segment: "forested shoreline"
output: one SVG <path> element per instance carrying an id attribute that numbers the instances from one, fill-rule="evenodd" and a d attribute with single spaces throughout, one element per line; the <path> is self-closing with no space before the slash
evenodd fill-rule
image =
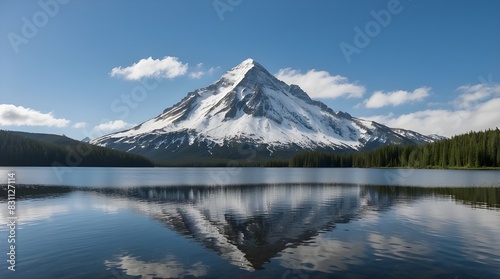
<path id="1" fill-rule="evenodd" d="M 450 139 L 444 139 L 436 142 L 418 146 L 414 145 L 399 146 L 395 145 L 381 147 L 371 151 L 352 153 L 329 153 L 309 152 L 296 155 L 289 160 L 288 167 L 357 167 L 361 168 L 380 167 L 423 168 L 495 168 L 500 167 L 500 131 L 497 127 L 495 130 L 489 130 L 481 132 L 470 132 L 466 134 L 455 136 Z"/>
<path id="2" fill-rule="evenodd" d="M 154 166 L 151 161 L 141 156 L 118 151 L 102 147 L 95 146 L 87 143 L 78 141 L 62 136 L 46 134 L 37 134 L 17 132 L 13 132 L 0 130 L 0 166 L 52 166 L 59 167 L 70 166 L 68 167 L 79 166 L 112 167 L 150 167 Z M 35 136 L 40 139 L 34 139 Z"/>
<path id="3" fill-rule="evenodd" d="M 500 129 L 496 129 L 478 132 L 471 132 L 423 145 L 394 145 L 382 147 L 369 151 L 342 153 L 308 152 L 295 155 L 288 159 L 280 158 L 263 161 L 232 161 L 230 165 L 225 161 L 218 162 L 207 160 L 196 163 L 180 165 L 152 161 L 142 156 L 91 145 L 62 136 L 43 134 L 35 134 L 18 132 L 0 131 L 0 166 L 89 166 L 104 167 L 108 166 L 121 167 L 139 166 L 146 167 L 248 167 L 297 167 L 382 168 L 446 168 L 471 169 L 500 168 Z"/>

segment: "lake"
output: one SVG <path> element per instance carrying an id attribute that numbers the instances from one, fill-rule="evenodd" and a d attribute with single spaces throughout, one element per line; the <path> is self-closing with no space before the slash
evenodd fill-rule
<path id="1" fill-rule="evenodd" d="M 2 168 L 0 174 L 2 189 L 0 203 L 0 278 L 301 278 L 500 278 L 500 171 L 383 169 L 203 168 Z M 15 272 L 8 269 L 10 224 L 6 185 L 9 172 L 15 172 L 16 191 Z"/>

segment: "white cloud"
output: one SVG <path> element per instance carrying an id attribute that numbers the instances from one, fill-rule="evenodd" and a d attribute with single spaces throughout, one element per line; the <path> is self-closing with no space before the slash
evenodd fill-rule
<path id="1" fill-rule="evenodd" d="M 78 122 L 74 124 L 73 127 L 74 128 L 78 129 L 83 128 L 85 128 L 87 125 L 87 123 L 83 122 Z"/>
<path id="2" fill-rule="evenodd" d="M 395 127 L 409 129 L 425 134 L 437 134 L 449 137 L 454 135 L 461 134 L 471 131 L 478 131 L 498 127 L 500 128 L 500 98 L 493 98 L 468 109 L 454 110 L 427 110 L 415 112 L 398 116 L 392 114 L 367 117 L 366 118 L 381 123 L 390 127 Z"/>
<path id="3" fill-rule="evenodd" d="M 116 67 L 111 70 L 110 75 L 113 77 L 122 77 L 129 80 L 139 80 L 143 78 L 168 78 L 170 79 L 179 76 L 185 75 L 188 69 L 188 63 L 183 63 L 176 57 L 167 56 L 162 59 L 154 59 L 150 57 L 146 59 L 142 59 L 138 62 L 130 66 L 124 68 L 120 67 Z"/>
<path id="4" fill-rule="evenodd" d="M 194 71 L 196 72 L 192 72 L 189 74 L 189 78 L 194 79 L 199 79 L 204 75 L 206 74 L 202 71 Z"/>
<path id="5" fill-rule="evenodd" d="M 52 114 L 52 112 L 47 113 L 43 113 L 32 109 L 20 106 L 16 106 L 11 104 L 0 104 L 0 125 L 11 126 L 47 126 L 64 127 L 68 125 L 71 121 L 61 118 L 55 118 Z"/>
<path id="6" fill-rule="evenodd" d="M 211 74 L 216 70 L 214 69 L 216 68 L 212 67 L 207 70 L 203 70 L 203 63 L 200 63 L 196 65 L 195 70 L 189 73 L 189 78 L 194 79 L 199 79 L 205 75 L 207 74 Z"/>
<path id="7" fill-rule="evenodd" d="M 422 87 L 416 89 L 412 92 L 401 90 L 384 93 L 383 91 L 378 91 L 374 92 L 370 98 L 366 99 L 363 103 L 365 107 L 370 108 L 380 108 L 386 106 L 398 106 L 407 103 L 417 101 L 421 101 L 429 95 L 430 88 L 426 87 Z"/>
<path id="8" fill-rule="evenodd" d="M 466 133 L 470 131 L 477 131 L 489 129 L 500 128 L 500 91 L 500 85 L 486 84 L 479 84 L 470 86 L 461 86 L 457 90 L 464 92 L 451 102 L 456 106 L 456 110 L 450 109 L 430 109 L 396 116 L 391 113 L 387 115 L 378 115 L 364 118 L 384 124 L 390 127 L 398 127 L 413 130 L 425 134 L 437 134 L 450 137 L 454 135 Z"/>
<path id="9" fill-rule="evenodd" d="M 207 275 L 209 268 L 201 262 L 197 262 L 191 265 L 182 263 L 174 256 L 170 255 L 163 259 L 157 262 L 149 262 L 143 261 L 133 256 L 120 256 L 117 261 L 106 260 L 105 265 L 113 270 L 118 269 L 126 274 L 126 275 L 135 277 L 138 276 L 142 278 L 149 279 L 160 277 L 165 278 L 201 277 Z"/>
<path id="10" fill-rule="evenodd" d="M 17 208 L 18 212 L 18 216 L 23 216 L 18 220 L 21 225 L 28 224 L 36 222 L 40 222 L 43 220 L 50 219 L 56 216 L 62 215 L 66 213 L 71 210 L 69 206 L 64 203 L 60 204 L 46 204 L 42 201 L 36 201 L 34 200 L 28 204 L 24 206 Z M 11 216 L 7 215 L 7 211 L 2 211 L 4 212 L 0 212 L 0 222 L 3 224 L 7 223 Z"/>
<path id="11" fill-rule="evenodd" d="M 94 127 L 95 130 L 104 131 L 113 131 L 131 127 L 134 125 L 121 120 L 116 120 L 112 121 L 109 121 L 101 124 Z"/>
<path id="12" fill-rule="evenodd" d="M 317 71 L 313 69 L 308 71 L 306 74 L 302 74 L 300 71 L 289 68 L 280 69 L 275 76 L 279 79 L 289 84 L 297 84 L 308 94 L 313 98 L 332 98 L 332 99 L 340 97 L 354 98 L 358 98 L 362 97 L 365 91 L 365 87 L 357 84 L 349 83 L 347 78 L 339 75 L 333 76 L 325 71 Z"/>
<path id="13" fill-rule="evenodd" d="M 458 90 L 463 92 L 463 94 L 459 95 L 457 99 L 454 101 L 454 105 L 459 108 L 468 108 L 473 106 L 478 103 L 482 100 L 486 98 L 494 95 L 499 96 L 500 94 L 500 85 L 480 84 L 475 85 L 471 86 L 468 85 L 459 87 Z"/>

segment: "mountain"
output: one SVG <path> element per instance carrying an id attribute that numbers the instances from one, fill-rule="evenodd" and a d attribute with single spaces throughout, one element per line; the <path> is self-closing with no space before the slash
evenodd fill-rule
<path id="1" fill-rule="evenodd" d="M 350 151 L 371 149 L 382 145 L 399 144 L 421 144 L 435 141 L 435 139 L 415 132 L 402 129 L 393 129 L 378 123 L 357 118 L 340 111 L 336 112 L 320 101 L 312 100 L 298 85 L 289 85 L 279 80 L 267 71 L 263 66 L 251 59 L 247 59 L 224 74 L 220 79 L 208 86 L 189 93 L 185 98 L 156 117 L 130 129 L 93 139 L 90 143 L 115 149 L 144 155 L 156 159 L 174 162 L 235 159 L 254 160 L 288 157 L 298 152 L 311 150 L 324 151 Z"/>
<path id="2" fill-rule="evenodd" d="M 149 160 L 141 156 L 101 147 L 96 146 L 85 143 L 63 136 L 56 135 L 8 131 L 0 130 L 0 166 L 71 166 L 93 166 L 106 167 L 110 166 L 125 167 L 149 167 L 153 166 Z"/>

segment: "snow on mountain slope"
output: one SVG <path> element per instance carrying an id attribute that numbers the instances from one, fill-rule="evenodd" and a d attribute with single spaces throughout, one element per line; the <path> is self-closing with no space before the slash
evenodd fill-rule
<path id="1" fill-rule="evenodd" d="M 414 132 L 401 129 L 391 129 L 375 122 L 355 118 L 344 112 L 335 112 L 324 104 L 311 98 L 296 85 L 289 85 L 277 79 L 258 63 L 251 59 L 247 59 L 223 75 L 219 80 L 208 86 L 191 92 L 182 100 L 156 117 L 128 130 L 104 136 L 91 141 L 91 143 L 160 158 L 167 157 L 171 153 L 177 152 L 175 156 L 182 156 L 182 152 L 192 152 L 196 149 L 197 156 L 211 156 L 217 147 L 221 153 L 228 152 L 221 147 L 244 143 L 253 146 L 265 146 L 266 152 L 272 155 L 275 150 L 285 150 L 291 148 L 295 151 L 306 150 L 359 150 L 387 144 L 418 143 L 430 142 L 435 140 Z"/>

